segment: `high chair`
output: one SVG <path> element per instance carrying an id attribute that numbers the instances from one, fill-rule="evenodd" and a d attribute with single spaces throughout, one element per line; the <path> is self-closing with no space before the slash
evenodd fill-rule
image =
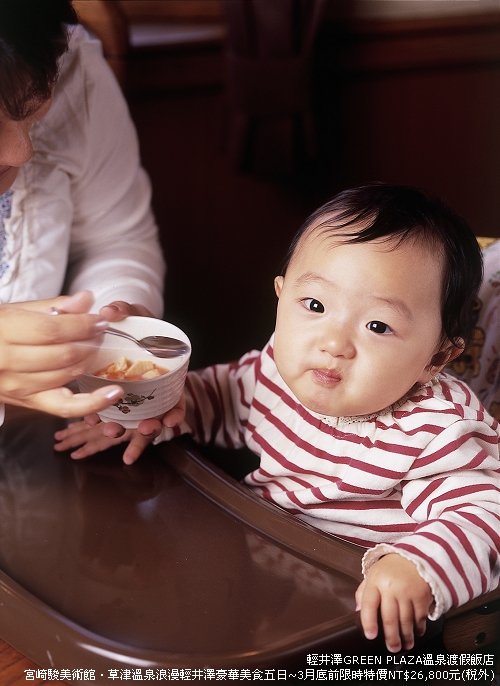
<path id="1" fill-rule="evenodd" d="M 209 461 L 187 440 L 177 440 L 151 448 L 134 467 L 123 466 L 120 447 L 85 461 L 72 461 L 67 455 L 53 454 L 53 433 L 63 422 L 41 414 L 9 408 L 6 423 L 0 433 L 0 604 L 0 637 L 41 667 L 64 670 L 77 667 L 94 673 L 93 683 L 103 686 L 123 669 L 172 675 L 182 670 L 288 670 L 291 675 L 307 668 L 311 654 L 376 655 L 385 667 L 388 655 L 381 640 L 367 641 L 361 633 L 353 595 L 360 580 L 360 562 L 364 549 L 323 533 L 271 505 Z M 500 640 L 500 589 L 452 611 L 431 626 L 410 654 L 485 653 L 490 663 Z"/>

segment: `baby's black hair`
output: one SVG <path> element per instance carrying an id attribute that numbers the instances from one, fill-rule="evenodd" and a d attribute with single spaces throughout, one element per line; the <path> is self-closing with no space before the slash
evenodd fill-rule
<path id="1" fill-rule="evenodd" d="M 394 242 L 394 248 L 407 241 L 416 241 L 443 254 L 444 266 L 441 312 L 443 331 L 447 339 L 460 348 L 470 335 L 474 321 L 474 308 L 483 275 L 483 268 L 481 251 L 475 236 L 467 222 L 439 199 L 413 187 L 378 183 L 372 183 L 340 192 L 310 215 L 294 237 L 285 262 L 284 274 L 302 237 L 313 224 L 318 229 L 346 238 L 348 243 L 364 243 L 374 241 Z M 408 278 L 419 279 L 419 274 L 409 274 Z"/>
<path id="2" fill-rule="evenodd" d="M 58 75 L 58 59 L 66 51 L 68 42 L 67 25 L 77 23 L 77 17 L 70 0 L 0 0 L 0 110 L 10 119 L 21 120 L 27 117 L 49 98 Z"/>

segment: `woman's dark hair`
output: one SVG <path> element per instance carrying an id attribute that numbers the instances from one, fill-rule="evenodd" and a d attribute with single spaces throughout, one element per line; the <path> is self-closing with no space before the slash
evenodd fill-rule
<path id="1" fill-rule="evenodd" d="M 0 108 L 7 117 L 16 120 L 24 119 L 39 107 L 41 103 L 49 98 L 58 75 L 58 59 L 66 51 L 68 40 L 66 24 L 77 23 L 77 17 L 70 0 L 0 0 Z"/>
<path id="2" fill-rule="evenodd" d="M 394 248 L 407 241 L 416 241 L 443 254 L 444 267 L 441 311 L 443 330 L 447 338 L 458 347 L 469 337 L 474 321 L 474 308 L 483 274 L 481 251 L 473 232 L 466 222 L 439 199 L 413 187 L 374 183 L 341 192 L 310 215 L 293 239 L 285 262 L 284 273 L 302 237 L 312 225 L 326 233 L 330 230 L 337 236 L 345 237 L 349 243 L 363 243 L 378 240 L 394 243 Z M 408 278 L 420 279 L 420 274 L 409 274 Z"/>

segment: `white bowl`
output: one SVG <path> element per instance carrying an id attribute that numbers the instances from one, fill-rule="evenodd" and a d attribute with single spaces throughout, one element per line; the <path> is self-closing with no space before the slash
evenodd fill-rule
<path id="1" fill-rule="evenodd" d="M 161 416 L 176 405 L 182 394 L 190 358 L 190 352 L 175 358 L 160 358 L 152 355 L 131 341 L 115 335 L 105 334 L 101 345 L 89 361 L 87 368 L 91 371 L 78 377 L 78 385 L 81 392 L 91 392 L 100 387 L 112 384 L 119 384 L 125 391 L 121 399 L 98 413 L 101 420 L 117 422 L 126 428 L 134 428 L 144 419 Z M 149 360 L 159 367 L 167 369 L 167 373 L 154 379 L 138 380 L 109 380 L 92 374 L 124 356 L 131 361 L 142 360 Z M 139 339 L 149 335 L 170 336 L 181 340 L 191 347 L 189 339 L 183 331 L 174 325 L 159 319 L 135 316 L 131 316 L 119 322 L 113 322 L 112 326 L 134 336 Z"/>

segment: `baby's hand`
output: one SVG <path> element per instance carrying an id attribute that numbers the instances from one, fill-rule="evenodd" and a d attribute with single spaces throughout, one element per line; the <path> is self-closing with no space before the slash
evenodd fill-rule
<path id="1" fill-rule="evenodd" d="M 100 422 L 93 425 L 90 425 L 84 421 L 70 423 L 66 428 L 56 432 L 54 436 L 56 440 L 54 449 L 61 452 L 71 450 L 70 456 L 74 459 L 81 459 L 86 458 L 119 444 L 128 442 L 122 460 L 127 464 L 132 464 L 142 453 L 155 437 L 156 433 L 146 436 L 133 429 L 124 430 L 121 426 L 116 430 L 115 425 L 111 426 L 109 424 Z"/>
<path id="2" fill-rule="evenodd" d="M 429 586 L 419 574 L 415 565 L 409 560 L 396 553 L 390 553 L 379 559 L 370 569 L 365 578 L 356 591 L 356 600 L 360 613 L 361 622 L 366 638 L 373 639 L 378 635 L 378 625 L 377 614 L 380 609 L 386 645 L 389 652 L 397 652 L 403 648 L 409 651 L 414 645 L 414 630 L 421 637 L 426 631 L 426 619 L 433 602 L 432 594 Z"/>
<path id="3" fill-rule="evenodd" d="M 84 421 L 71 423 L 64 429 L 57 431 L 54 435 L 56 442 L 54 449 L 60 452 L 75 449 L 69 455 L 74 459 L 84 459 L 113 446 L 128 442 L 123 455 L 124 464 L 131 465 L 140 457 L 146 448 L 161 432 L 164 426 L 172 429 L 183 421 L 185 413 L 185 400 L 182 396 L 179 403 L 162 417 L 142 420 L 136 429 L 126 429 L 119 424 L 114 422 L 102 423 L 97 415 L 89 415 Z"/>

